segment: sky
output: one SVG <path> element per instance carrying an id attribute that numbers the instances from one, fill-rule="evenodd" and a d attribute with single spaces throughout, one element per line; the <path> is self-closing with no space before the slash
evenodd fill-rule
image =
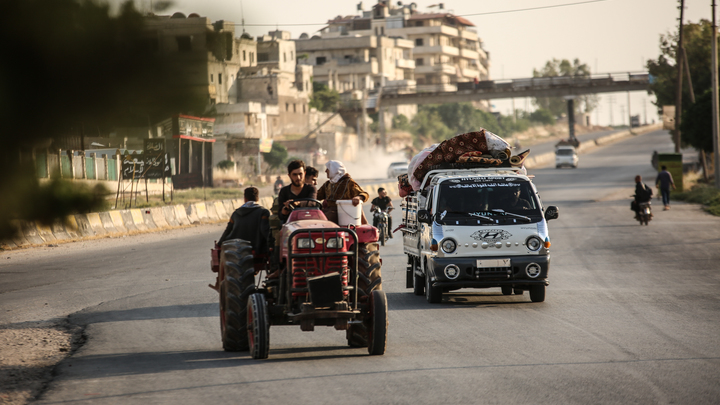
<path id="1" fill-rule="evenodd" d="M 505 79 L 531 77 L 534 69 L 539 69 L 550 59 L 578 59 L 589 66 L 593 73 L 628 72 L 644 71 L 645 61 L 659 57 L 659 35 L 677 31 L 679 12 L 679 1 L 672 0 L 443 0 L 445 11 L 463 16 L 474 23 L 486 50 L 490 55 L 490 79 Z M 276 28 L 289 31 L 294 39 L 304 32 L 311 35 L 321 28 L 327 20 L 340 15 L 356 15 L 358 0 L 175 0 L 173 5 L 162 14 L 180 11 L 187 15 L 194 12 L 214 20 L 226 20 L 240 24 L 244 18 L 246 32 L 256 37 Z M 603 125 L 616 124 L 627 123 L 628 93 L 601 95 L 599 110 L 592 113 L 591 119 Z M 641 121 L 659 120 L 655 108 L 650 102 L 655 99 L 646 92 L 631 92 L 630 107 L 632 114 L 641 114 Z M 711 0 L 685 0 L 685 22 L 696 22 L 702 19 L 711 19 Z M 438 10 L 427 6 L 437 4 L 437 0 L 407 0 L 403 3 L 415 2 L 420 12 Z M 495 110 L 507 115 L 511 112 L 512 101 L 494 100 Z M 515 99 L 515 108 L 533 109 L 532 103 L 525 99 Z M 135 0 L 138 9 L 149 8 L 152 0 Z M 362 1 L 365 10 L 369 10 L 376 0 Z M 542 7 L 546 8 L 523 11 L 516 10 Z M 235 32 L 242 33 L 242 28 L 238 26 Z"/>

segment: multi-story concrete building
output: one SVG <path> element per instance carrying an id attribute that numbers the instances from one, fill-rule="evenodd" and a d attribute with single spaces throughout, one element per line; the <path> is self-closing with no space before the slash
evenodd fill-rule
<path id="1" fill-rule="evenodd" d="M 414 85 L 414 73 L 415 63 L 412 56 L 413 44 L 410 40 L 372 35 L 359 36 L 314 36 L 309 39 L 306 35 L 295 41 L 299 63 L 313 67 L 314 80 L 325 84 L 341 93 L 353 90 L 371 90 L 383 86 L 401 87 Z"/>
<path id="2" fill-rule="evenodd" d="M 167 62 L 168 70 L 166 74 L 171 75 L 178 86 L 190 87 L 197 94 L 207 99 L 208 105 L 233 102 L 237 96 L 237 74 L 241 67 L 255 66 L 256 55 L 255 42 L 247 35 L 240 38 L 235 38 L 234 24 L 226 21 L 211 22 L 209 18 L 191 14 L 187 18 L 181 13 L 176 13 L 171 16 L 154 16 L 146 17 L 145 22 L 149 42 Z"/>
<path id="3" fill-rule="evenodd" d="M 381 0 L 368 11 L 362 11 L 361 15 L 341 17 L 328 21 L 328 25 L 321 32 L 320 39 L 361 37 L 373 35 L 392 38 L 397 37 L 411 41 L 413 45 L 414 71 L 414 79 L 417 84 L 417 91 L 456 91 L 455 83 L 489 79 L 489 57 L 483 46 L 473 23 L 462 17 L 447 13 L 422 13 L 417 10 L 415 4 L 393 6 L 389 1 Z"/>

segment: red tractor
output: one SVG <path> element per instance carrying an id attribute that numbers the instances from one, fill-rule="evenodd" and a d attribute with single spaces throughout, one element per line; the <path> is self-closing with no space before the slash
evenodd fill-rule
<path id="1" fill-rule="evenodd" d="M 385 353 L 388 323 L 386 294 L 381 290 L 381 261 L 378 248 L 378 230 L 370 225 L 342 227 L 328 220 L 320 208 L 321 204 L 318 200 L 306 199 L 308 207 L 294 208 L 280 232 L 280 272 L 268 274 L 269 264 L 268 258 L 255 256 L 249 242 L 237 239 L 227 241 L 212 250 L 212 270 L 218 274 L 215 288 L 220 294 L 220 317 L 223 348 L 228 351 L 249 351 L 254 359 L 268 358 L 270 325 L 299 325 L 302 331 L 313 331 L 316 325 L 332 326 L 337 330 L 345 330 L 348 345 L 352 347 L 367 347 L 370 355 L 381 355 Z"/>

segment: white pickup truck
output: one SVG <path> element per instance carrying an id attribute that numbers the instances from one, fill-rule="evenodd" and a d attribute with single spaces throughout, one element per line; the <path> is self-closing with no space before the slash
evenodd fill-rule
<path id="1" fill-rule="evenodd" d="M 413 288 L 415 295 L 425 295 L 428 302 L 439 303 L 444 292 L 465 288 L 485 288 L 500 287 L 504 295 L 529 293 L 532 302 L 544 302 L 550 261 L 550 242 L 547 221 L 558 217 L 558 209 L 554 206 L 543 207 L 537 190 L 523 168 L 483 168 L 431 170 L 425 175 L 420 190 L 406 197 L 402 204 L 404 253 L 408 256 L 406 287 Z"/>

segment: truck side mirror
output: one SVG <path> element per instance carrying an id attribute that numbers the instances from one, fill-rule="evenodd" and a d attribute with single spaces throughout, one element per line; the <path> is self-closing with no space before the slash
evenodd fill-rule
<path id="1" fill-rule="evenodd" d="M 554 206 L 548 206 L 545 211 L 544 218 L 548 221 L 553 219 L 557 219 L 559 215 L 559 212 L 558 207 Z"/>
<path id="2" fill-rule="evenodd" d="M 418 210 L 417 215 L 418 221 L 423 223 L 430 224 L 432 223 L 431 215 L 430 215 L 429 211 L 425 210 Z"/>

